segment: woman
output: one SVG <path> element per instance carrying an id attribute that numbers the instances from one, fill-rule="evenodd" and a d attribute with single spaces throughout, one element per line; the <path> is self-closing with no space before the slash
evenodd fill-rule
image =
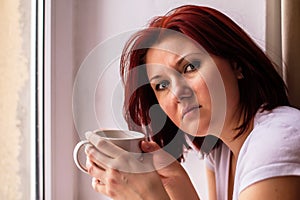
<path id="1" fill-rule="evenodd" d="M 94 145 L 87 148 L 87 166 L 92 177 L 94 189 L 115 199 L 199 199 L 188 176 L 177 160 L 182 160 L 184 148 L 190 146 L 205 154 L 209 193 L 209 199 L 297 199 L 299 195 L 300 179 L 300 124 L 300 113 L 297 109 L 290 107 L 284 82 L 276 71 L 273 64 L 264 53 L 241 28 L 225 15 L 213 9 L 206 7 L 188 5 L 176 8 L 164 16 L 153 19 L 148 28 L 140 31 L 130 39 L 124 49 L 121 61 L 121 73 L 125 88 L 125 118 L 131 130 L 143 132 L 150 137 L 151 141 L 142 142 L 141 148 L 145 153 L 143 160 L 138 160 L 120 148 L 100 140 L 96 135 L 90 133 L 86 136 Z M 130 171 L 121 171 L 125 164 Z"/>

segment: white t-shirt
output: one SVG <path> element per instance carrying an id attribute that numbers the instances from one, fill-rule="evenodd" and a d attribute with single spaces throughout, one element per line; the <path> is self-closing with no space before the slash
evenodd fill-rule
<path id="1" fill-rule="evenodd" d="M 283 106 L 270 111 L 258 112 L 254 119 L 254 128 L 245 141 L 240 151 L 237 162 L 235 178 L 234 183 L 233 200 L 237 200 L 240 192 L 252 184 L 259 181 L 273 177 L 295 175 L 300 177 L 300 111 L 291 107 Z M 205 157 L 207 167 L 215 172 L 217 199 L 220 200 L 228 200 L 228 181 L 230 158 L 231 153 L 228 147 L 223 143 L 218 147 Z"/>

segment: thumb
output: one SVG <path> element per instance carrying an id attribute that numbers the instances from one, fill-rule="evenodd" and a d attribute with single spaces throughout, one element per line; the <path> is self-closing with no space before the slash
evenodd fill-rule
<path id="1" fill-rule="evenodd" d="M 156 143 L 152 141 L 142 141 L 141 146 L 141 148 L 143 152 L 148 153 L 156 151 L 160 149 L 160 146 Z"/>

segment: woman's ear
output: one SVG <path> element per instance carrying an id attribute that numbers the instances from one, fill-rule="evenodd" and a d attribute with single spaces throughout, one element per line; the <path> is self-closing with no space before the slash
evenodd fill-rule
<path id="1" fill-rule="evenodd" d="M 238 80 L 244 79 L 244 77 L 242 71 L 242 67 L 241 67 L 236 63 L 238 62 L 233 62 L 233 70 L 235 75 Z"/>

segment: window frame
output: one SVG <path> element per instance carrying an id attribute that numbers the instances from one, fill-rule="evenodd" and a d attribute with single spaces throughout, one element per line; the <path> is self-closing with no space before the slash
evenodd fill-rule
<path id="1" fill-rule="evenodd" d="M 45 175 L 44 158 L 45 160 L 44 151 L 44 83 L 44 47 L 45 25 L 44 18 L 45 14 L 44 10 L 45 2 L 37 0 L 30 0 L 31 7 L 30 38 L 30 74 L 30 134 L 30 172 L 31 176 L 30 181 L 30 199 L 34 200 L 39 199 L 44 199 L 45 185 L 44 179 Z"/>

